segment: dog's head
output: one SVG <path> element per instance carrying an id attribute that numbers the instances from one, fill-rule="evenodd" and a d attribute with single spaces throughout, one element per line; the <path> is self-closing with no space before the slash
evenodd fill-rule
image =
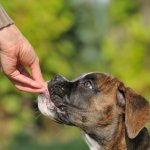
<path id="1" fill-rule="evenodd" d="M 145 100 L 146 99 L 131 89 L 124 86 L 124 84 L 117 79 L 109 75 L 102 73 L 89 73 L 79 77 L 74 80 L 70 81 L 61 76 L 55 76 L 54 79 L 48 82 L 48 86 L 49 94 L 41 94 L 38 98 L 38 105 L 40 110 L 43 114 L 48 116 L 60 123 L 63 123 L 69 125 L 73 125 L 79 127 L 84 130 L 89 129 L 102 126 L 104 128 L 113 123 L 115 119 L 121 116 L 125 118 L 125 123 L 128 135 L 130 138 L 134 138 L 146 124 L 150 117 L 150 110 L 149 103 Z"/>

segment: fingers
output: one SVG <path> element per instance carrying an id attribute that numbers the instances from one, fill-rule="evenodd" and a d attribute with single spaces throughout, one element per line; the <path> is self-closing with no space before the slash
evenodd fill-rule
<path id="1" fill-rule="evenodd" d="M 43 86 L 43 88 L 44 86 L 46 90 L 47 88 L 47 86 L 46 86 L 43 78 L 42 75 L 39 63 L 38 59 L 38 57 L 30 67 L 32 74 L 32 76 L 33 80 L 38 82 L 42 84 Z"/>
<path id="2" fill-rule="evenodd" d="M 14 80 L 23 84 L 25 84 L 34 88 L 41 88 L 44 86 L 42 84 L 38 82 L 31 79 L 32 78 L 26 77 L 26 76 L 22 74 L 18 74 L 17 76 L 11 78 Z"/>
<path id="3" fill-rule="evenodd" d="M 17 65 L 16 69 L 18 69 L 12 74 L 14 75 L 11 75 L 10 79 L 15 85 L 18 89 L 28 91 L 28 89 L 30 93 L 31 91 L 34 92 L 34 91 L 36 92 L 40 91 L 40 92 L 47 89 L 45 85 L 44 86 L 44 82 L 43 80 L 43 84 L 40 82 L 33 80 L 30 75 L 25 68 L 21 65 Z M 22 87 L 26 86 L 25 87 L 25 88 Z"/>
<path id="4" fill-rule="evenodd" d="M 12 80 L 12 81 L 17 89 L 18 89 L 25 92 L 34 93 L 45 93 L 47 91 L 44 86 L 44 88 L 39 88 L 41 89 L 34 88 L 22 83 Z"/>
<path id="5" fill-rule="evenodd" d="M 31 84 L 28 84 L 28 82 L 21 82 L 18 80 L 12 82 L 15 84 L 15 87 L 22 91 L 28 92 L 31 93 L 45 93 L 47 89 L 46 87 L 47 87 L 46 85 L 39 87 L 36 85 L 37 86 L 33 86 L 33 82 L 37 82 L 33 80 L 32 79 L 30 75 L 27 71 L 22 65 L 18 65 L 17 68 L 19 70 L 20 74 L 19 76 L 24 76 L 30 80 L 32 80 L 32 84 L 30 81 L 29 83 Z M 25 78 L 24 80 L 26 80 Z M 44 81 L 43 82 L 44 84 Z"/>
<path id="6" fill-rule="evenodd" d="M 32 80 L 31 76 L 30 75 L 25 68 L 20 65 L 18 65 L 17 68 L 20 73 L 18 76 L 20 79 L 22 76 L 22 80 L 20 80 L 17 80 L 16 76 L 14 81 L 14 79 L 11 79 L 11 80 L 14 84 L 16 88 L 22 91 L 32 93 L 45 93 L 47 89 L 47 88 L 44 87 L 46 86 L 41 86 L 40 88 L 36 85 L 37 86 L 33 86 L 33 82 L 34 82 L 36 81 L 32 81 L 32 84 L 30 81 L 30 84 L 28 83 L 29 81 L 27 83 L 25 80 L 27 79 L 28 80 Z M 22 82 L 23 79 L 25 82 Z"/>
<path id="7" fill-rule="evenodd" d="M 29 75 L 28 71 L 25 69 L 26 68 L 21 65 L 17 65 L 16 69 L 21 73 L 19 74 L 21 74 L 29 78 L 31 78 L 30 73 Z"/>
<path id="8" fill-rule="evenodd" d="M 32 77 L 33 79 L 42 83 L 44 83 L 44 79 L 43 79 L 40 67 L 38 58 L 37 57 L 31 66 L 30 66 L 32 73 Z"/>
<path id="9" fill-rule="evenodd" d="M 39 89 L 35 89 L 30 87 L 28 87 L 22 84 L 23 85 L 16 84 L 16 86 L 15 84 L 16 88 L 20 89 L 19 90 L 31 93 L 45 93 L 46 91 L 46 89 L 44 88 Z"/>

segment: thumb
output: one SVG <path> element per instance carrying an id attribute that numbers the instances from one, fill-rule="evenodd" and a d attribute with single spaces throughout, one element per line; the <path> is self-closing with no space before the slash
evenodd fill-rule
<path id="1" fill-rule="evenodd" d="M 31 70 L 33 80 L 40 82 L 40 83 L 44 85 L 42 86 L 45 86 L 45 84 L 41 71 L 39 63 L 39 59 L 37 57 L 35 60 L 29 67 Z"/>

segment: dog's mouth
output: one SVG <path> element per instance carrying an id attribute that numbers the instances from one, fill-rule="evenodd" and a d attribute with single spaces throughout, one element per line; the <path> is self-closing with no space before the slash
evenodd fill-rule
<path id="1" fill-rule="evenodd" d="M 54 103 L 51 101 L 49 93 L 48 92 L 45 94 L 40 94 L 38 97 L 38 107 L 42 114 L 44 114 L 44 115 L 52 118 L 53 120 L 55 117 L 55 113 L 54 112 L 56 107 Z"/>
<path id="2" fill-rule="evenodd" d="M 58 123 L 63 124 L 61 123 L 65 124 L 69 124 L 70 126 L 70 123 L 68 121 L 66 109 L 66 106 L 62 103 L 62 99 L 59 95 L 50 93 L 51 94 L 48 93 L 44 94 L 40 94 L 38 97 L 38 105 L 39 109 L 43 115 L 50 117 L 50 118 Z"/>

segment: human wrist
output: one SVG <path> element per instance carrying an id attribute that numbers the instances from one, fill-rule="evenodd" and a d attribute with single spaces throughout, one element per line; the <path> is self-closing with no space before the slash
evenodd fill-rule
<path id="1" fill-rule="evenodd" d="M 13 21 L 7 14 L 3 8 L 1 4 L 0 7 L 0 51 L 3 50 L 3 45 L 5 45 L 7 41 L 10 42 L 10 40 L 8 40 L 12 37 L 11 35 L 12 33 L 15 34 L 17 33 L 17 30 L 14 28 L 16 28 Z"/>
<path id="2" fill-rule="evenodd" d="M 14 47 L 18 47 L 16 46 L 21 44 L 20 43 L 23 41 L 23 37 L 21 33 L 18 29 L 13 23 L 12 25 L 10 25 L 4 28 L 0 29 L 0 51 L 3 51 Z"/>
<path id="3" fill-rule="evenodd" d="M 13 20 L 11 19 L 3 8 L 1 4 L 0 6 L 0 29 L 1 29 L 8 26 L 12 24 L 14 24 Z"/>

